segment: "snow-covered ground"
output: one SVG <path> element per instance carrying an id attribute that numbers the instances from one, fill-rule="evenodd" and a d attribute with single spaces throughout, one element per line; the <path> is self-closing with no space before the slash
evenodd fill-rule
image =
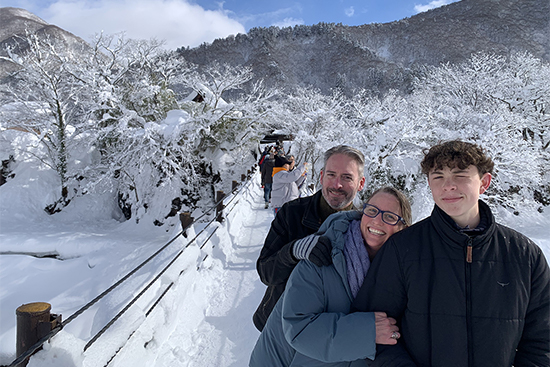
<path id="1" fill-rule="evenodd" d="M 0 309 L 1 317 L 0 340 L 0 365 L 6 365 L 15 359 L 16 318 L 15 311 L 18 306 L 32 302 L 49 302 L 52 306 L 52 313 L 61 314 L 66 319 L 132 270 L 175 237 L 174 242 L 109 295 L 72 321 L 47 344 L 43 350 L 31 358 L 29 365 L 45 367 L 103 366 L 116 354 L 109 366 L 246 366 L 250 353 L 259 334 L 253 326 L 251 317 L 266 288 L 259 280 L 255 268 L 255 263 L 273 217 L 272 211 L 264 209 L 262 191 L 257 173 L 249 183 L 243 184 L 235 198 L 226 200 L 228 214 L 223 223 L 212 222 L 194 242 L 190 242 L 211 221 L 195 223 L 187 232 L 187 238 L 180 235 L 181 227 L 176 217 L 171 231 L 146 224 L 137 225 L 131 221 L 123 223 L 107 219 L 113 209 L 108 198 L 82 198 L 70 205 L 65 212 L 50 216 L 38 209 L 46 199 L 43 195 L 50 190 L 47 173 L 21 169 L 17 175 L 31 175 L 29 183 L 22 188 L 13 180 L 0 188 L 0 286 Z M 182 253 L 173 264 L 132 307 L 83 353 L 86 343 L 95 335 L 180 252 Z M 146 318 L 146 313 L 170 283 L 175 283 Z M 53 254 L 65 260 L 33 257 L 23 253 Z M 118 352 L 119 346 L 125 343 L 125 347 Z M 105 201 L 98 206 L 97 200 Z M 214 235 L 205 242 L 215 229 Z"/>
<path id="2" fill-rule="evenodd" d="M 112 198 L 91 196 L 77 199 L 61 213 L 49 217 L 42 209 L 49 201 L 48 193 L 55 187 L 55 180 L 51 173 L 22 165 L 18 169 L 16 177 L 0 188 L 0 365 L 8 365 L 15 357 L 16 320 L 15 309 L 20 305 L 32 302 L 49 302 L 53 312 L 67 318 L 127 274 L 171 240 L 175 240 L 119 287 L 68 324 L 30 360 L 29 366 L 51 367 L 140 366 L 245 366 L 258 335 L 250 319 L 265 290 L 255 271 L 255 263 L 273 217 L 272 211 L 264 209 L 262 193 L 257 172 L 241 189 L 231 202 L 226 201 L 228 215 L 223 223 L 214 222 L 205 229 L 208 222 L 199 221 L 190 228 L 186 238 L 178 235 L 182 230 L 176 217 L 169 230 L 142 222 L 138 226 L 132 221 L 122 223 L 110 218 L 117 217 Z M 550 218 L 548 214 L 519 217 L 502 212 L 500 216 L 504 223 L 531 237 L 543 250 L 546 257 L 550 259 Z M 83 352 L 87 343 L 173 259 L 177 259 L 133 306 Z M 155 301 L 168 286 L 172 287 L 154 308 Z M 56 256 L 61 259 L 32 257 L 31 253 Z M 417 202 L 415 212 L 424 212 L 417 207 L 434 204 Z"/>

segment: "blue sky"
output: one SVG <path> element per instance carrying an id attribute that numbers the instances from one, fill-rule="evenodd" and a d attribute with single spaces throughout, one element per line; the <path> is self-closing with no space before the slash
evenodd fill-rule
<path id="1" fill-rule="evenodd" d="M 125 32 L 128 37 L 138 39 L 147 39 L 154 38 L 166 41 L 166 47 L 172 49 L 183 46 L 195 47 L 204 42 L 211 42 L 217 38 L 224 38 L 231 34 L 246 33 L 250 28 L 276 26 L 312 25 L 321 22 L 355 25 L 390 22 L 412 16 L 420 12 L 451 3 L 458 0 L 269 0 L 94 0 L 0 0 L 0 7 L 16 7 L 28 10 L 47 22 L 58 26 L 90 41 L 94 34 L 102 32 L 109 34 Z"/>

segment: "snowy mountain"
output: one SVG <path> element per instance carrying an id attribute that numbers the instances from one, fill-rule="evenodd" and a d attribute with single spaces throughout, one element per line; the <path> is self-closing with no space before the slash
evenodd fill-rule
<path id="1" fill-rule="evenodd" d="M 1 56 L 5 56 L 5 50 L 7 45 L 24 45 L 17 37 L 25 37 L 26 32 L 33 33 L 37 33 L 40 37 L 49 38 L 56 41 L 55 44 L 62 48 L 69 48 L 75 50 L 79 50 L 90 47 L 87 42 L 71 33 L 55 25 L 50 24 L 28 11 L 20 8 L 5 7 L 0 9 L 0 24 L 3 24 L 0 28 L 0 80 L 9 73 L 16 70 L 15 65 Z M 16 52 L 20 52 L 25 50 L 16 48 Z"/>
<path id="2" fill-rule="evenodd" d="M 205 65 L 215 60 L 222 60 L 231 64 L 252 66 L 257 78 L 263 78 L 268 86 L 301 85 L 312 85 L 326 93 L 332 88 L 339 88 L 347 92 L 360 87 L 382 92 L 390 88 L 407 89 L 415 68 L 421 65 L 437 65 L 443 62 L 457 63 L 468 59 L 472 53 L 483 51 L 507 55 L 515 51 L 526 51 L 543 60 L 550 60 L 550 2 L 546 0 L 464 0 L 392 23 L 355 26 L 322 23 L 311 26 L 257 28 L 250 30 L 247 35 L 239 34 L 191 49 L 178 49 L 180 55 L 193 63 Z"/>
<path id="3" fill-rule="evenodd" d="M 312 86 L 326 93 L 335 88 L 348 92 L 358 88 L 365 88 L 375 92 L 386 92 L 389 88 L 408 90 L 415 71 L 420 65 L 437 65 L 444 62 L 458 63 L 466 60 L 475 52 L 493 52 L 507 56 L 516 51 L 528 51 L 534 56 L 543 60 L 550 60 L 550 2 L 546 0 L 463 0 L 395 22 L 354 26 L 324 23 L 309 26 L 254 28 L 247 33 L 216 40 L 212 43 L 193 48 L 179 48 L 178 55 L 193 63 L 204 66 L 214 61 L 253 67 L 255 77 L 250 84 L 261 78 L 268 87 L 278 87 Z M 80 47 L 86 42 L 54 25 L 48 24 L 26 10 L 11 8 L 0 8 L 0 20 L 3 25 L 0 31 L 0 51 L 6 43 L 13 42 L 13 35 L 24 34 L 25 28 L 55 37 L 69 47 Z M 5 75 L 10 66 L 0 59 L 0 76 Z"/>

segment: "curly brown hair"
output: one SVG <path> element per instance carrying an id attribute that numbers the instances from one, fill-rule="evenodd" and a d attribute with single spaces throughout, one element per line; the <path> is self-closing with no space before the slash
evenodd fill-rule
<path id="1" fill-rule="evenodd" d="M 441 143 L 432 147 L 428 150 L 424 150 L 424 158 L 421 163 L 422 172 L 427 175 L 434 169 L 439 170 L 445 167 L 464 169 L 472 165 L 477 166 L 480 177 L 486 173 L 492 173 L 494 166 L 492 159 L 486 155 L 484 149 L 475 144 L 458 140 L 454 140 Z"/>

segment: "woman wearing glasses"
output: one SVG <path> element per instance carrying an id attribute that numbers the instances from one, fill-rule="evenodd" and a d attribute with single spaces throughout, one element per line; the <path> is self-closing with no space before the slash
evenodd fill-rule
<path id="1" fill-rule="evenodd" d="M 292 272 L 283 295 L 268 319 L 252 353 L 249 366 L 287 367 L 292 366 L 367 366 L 367 359 L 374 359 L 377 344 L 395 345 L 400 335 L 394 319 L 388 317 L 382 312 L 365 312 L 349 313 L 351 304 L 361 286 L 372 260 L 380 248 L 391 235 L 411 224 L 411 209 L 409 201 L 400 191 L 390 187 L 384 187 L 374 192 L 361 211 L 352 211 L 337 213 L 329 217 L 314 236 L 326 236 L 331 242 L 333 264 L 321 268 L 306 260 L 300 262 Z"/>

